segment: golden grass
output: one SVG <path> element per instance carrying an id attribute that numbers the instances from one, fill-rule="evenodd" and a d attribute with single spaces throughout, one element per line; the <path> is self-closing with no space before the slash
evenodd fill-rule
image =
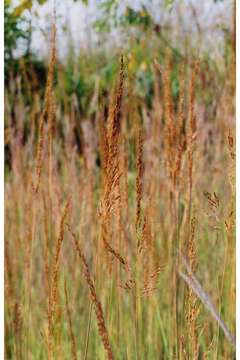
<path id="1" fill-rule="evenodd" d="M 6 179 L 5 233 L 5 353 L 7 359 L 127 359 L 232 359 L 234 355 L 235 299 L 235 176 L 234 106 L 224 97 L 228 89 L 232 87 L 231 78 L 227 83 L 214 118 L 208 120 L 200 114 L 210 114 L 209 108 L 201 101 L 198 83 L 203 75 L 200 59 L 190 66 L 181 63 L 179 74 L 179 93 L 177 99 L 173 98 L 171 77 L 173 62 L 169 53 L 161 65 L 157 60 L 152 63 L 154 80 L 153 106 L 149 107 L 132 91 L 133 85 L 123 56 L 121 57 L 116 85 L 110 97 L 104 98 L 98 93 L 99 108 L 94 118 L 82 119 L 70 109 L 76 99 L 64 104 L 64 111 L 56 102 L 53 78 L 56 61 L 56 30 L 53 26 L 49 67 L 43 107 L 40 112 L 35 102 L 30 116 L 39 114 L 36 158 L 34 163 L 35 135 L 36 125 L 33 121 L 28 141 L 16 150 L 18 141 L 11 132 L 11 117 L 9 116 L 8 142 L 13 154 L 11 169 Z M 73 133 L 79 124 L 81 130 L 81 152 L 75 145 Z M 64 119 L 64 123 L 61 138 L 57 130 Z M 103 104 L 107 103 L 108 117 L 104 115 Z"/>

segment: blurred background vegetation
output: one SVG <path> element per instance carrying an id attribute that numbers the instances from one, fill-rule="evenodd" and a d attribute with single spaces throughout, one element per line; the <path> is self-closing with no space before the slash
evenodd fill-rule
<path id="1" fill-rule="evenodd" d="M 58 14 L 58 1 L 56 1 L 56 15 L 59 35 L 58 40 L 58 48 L 67 47 L 64 57 L 61 61 L 62 74 L 66 92 L 64 96 L 76 95 L 79 100 L 79 107 L 81 111 L 88 111 L 84 106 L 93 94 L 96 88 L 96 82 L 104 91 L 108 89 L 115 76 L 119 55 L 122 51 L 126 55 L 128 70 L 135 78 L 135 90 L 139 97 L 147 98 L 147 102 L 151 107 L 151 94 L 153 86 L 152 65 L 153 58 L 161 61 L 170 49 L 174 66 L 172 74 L 172 90 L 176 98 L 178 93 L 178 85 L 175 68 L 182 59 L 187 62 L 197 56 L 201 56 L 206 77 L 217 77 L 224 82 L 224 77 L 221 78 L 223 69 L 230 60 L 233 40 L 233 24 L 227 23 L 225 19 L 218 18 L 218 21 L 213 21 L 212 26 L 202 24 L 201 14 L 197 13 L 197 2 L 173 0 L 131 2 L 120 2 L 116 0 L 105 0 L 96 2 L 85 0 L 75 0 L 74 2 L 85 7 L 96 8 L 94 18 L 89 25 L 93 30 L 94 34 L 86 38 L 86 42 L 92 42 L 78 54 L 71 38 L 71 32 L 61 20 L 61 14 Z M 52 7 L 54 2 L 43 0 L 20 0 L 16 1 L 4 0 L 5 36 L 5 80 L 7 86 L 11 77 L 21 76 L 20 71 L 21 66 L 26 68 L 26 76 L 30 76 L 30 68 L 34 72 L 37 81 L 36 86 L 41 88 L 45 86 L 46 62 L 42 55 L 34 51 L 34 44 L 33 35 L 36 30 L 32 19 L 38 17 L 42 7 L 47 5 L 49 14 L 53 14 Z M 191 33 L 182 30 L 176 20 L 175 7 L 184 6 L 190 11 L 192 28 Z M 219 46 L 219 57 L 211 47 L 201 49 L 201 38 L 204 34 L 204 44 L 211 33 L 217 35 Z M 227 21 L 234 9 L 229 9 L 230 3 L 223 0 L 207 0 L 214 20 L 214 7 L 218 8 L 220 3 L 228 3 L 226 15 Z M 157 13 L 164 9 L 168 19 L 157 20 L 154 14 L 154 5 Z M 213 93 L 207 85 L 209 91 L 204 97 L 207 102 L 211 103 Z M 46 31 L 44 47 L 48 49 L 49 39 L 49 31 Z M 69 42 L 62 44 L 61 35 L 64 31 Z M 181 45 L 177 40 L 179 35 L 175 32 L 181 33 Z M 51 24 L 51 18 L 48 18 L 48 29 Z M 61 102 L 61 91 L 57 91 Z M 211 70 L 211 76 L 207 73 Z"/>
<path id="2" fill-rule="evenodd" d="M 213 121 L 216 104 L 220 101 L 228 73 L 234 58 L 235 39 L 233 18 L 234 14 L 233 2 L 221 0 L 209 0 L 201 4 L 195 1 L 166 0 L 122 2 L 115 0 L 92 1 L 84 0 L 69 0 L 65 2 L 40 0 L 4 0 L 5 42 L 5 86 L 6 92 L 5 125 L 14 129 L 14 116 L 17 98 L 23 106 L 25 119 L 24 126 L 26 137 L 28 133 L 28 125 L 31 121 L 33 104 L 40 95 L 40 108 L 43 98 L 48 62 L 47 57 L 50 46 L 50 30 L 54 13 L 53 8 L 56 4 L 57 41 L 58 61 L 56 66 L 55 83 L 56 100 L 59 106 L 59 127 L 61 136 L 61 114 L 68 113 L 65 107 L 74 107 L 80 120 L 85 118 L 94 117 L 98 109 L 99 94 L 103 94 L 107 99 L 116 75 L 120 54 L 124 54 L 127 76 L 132 81 L 131 90 L 140 103 L 144 102 L 151 111 L 154 87 L 154 60 L 162 64 L 165 58 L 170 55 L 172 64 L 171 75 L 171 84 L 173 96 L 177 103 L 179 91 L 179 65 L 183 62 L 190 66 L 196 58 L 200 58 L 200 76 L 197 89 L 197 95 L 203 106 L 207 108 L 207 121 Z M 74 6 L 80 7 L 82 12 L 86 12 L 87 24 L 84 31 L 85 37 L 81 44 L 77 44 L 68 18 L 68 10 Z M 88 9 L 92 9 L 93 16 L 88 20 Z M 43 8 L 45 12 L 44 22 L 42 12 Z M 40 109 L 36 113 L 36 118 L 40 113 Z M 230 96 L 234 89 L 230 89 Z"/>

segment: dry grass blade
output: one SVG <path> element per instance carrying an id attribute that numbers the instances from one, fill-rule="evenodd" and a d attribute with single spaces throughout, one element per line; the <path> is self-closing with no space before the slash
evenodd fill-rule
<path id="1" fill-rule="evenodd" d="M 59 265 L 60 253 L 62 245 L 64 232 L 64 226 L 69 209 L 70 205 L 70 199 L 69 199 L 66 204 L 60 221 L 59 232 L 59 233 L 56 245 L 56 251 L 54 259 L 53 276 L 52 280 L 51 303 L 51 307 L 53 311 L 56 304 L 57 294 L 58 279 L 59 269 Z"/>
<path id="2" fill-rule="evenodd" d="M 52 339 L 54 324 L 54 319 L 57 301 L 58 286 L 59 266 L 60 253 L 62 245 L 64 232 L 64 225 L 66 218 L 68 214 L 70 203 L 71 198 L 69 198 L 64 208 L 63 213 L 61 217 L 59 228 L 59 232 L 56 245 L 56 251 L 54 259 L 52 278 L 50 292 L 48 302 L 48 308 L 47 312 L 48 322 L 48 333 L 47 337 L 48 347 L 48 359 L 51 359 L 52 355 Z"/>
<path id="3" fill-rule="evenodd" d="M 69 326 L 69 330 L 72 346 L 72 358 L 75 360 L 77 360 L 77 356 L 76 343 L 72 327 L 71 311 L 70 310 L 69 302 L 67 290 L 66 279 L 64 283 L 65 300 L 67 315 Z"/>
<path id="4" fill-rule="evenodd" d="M 235 339 L 233 335 L 230 331 L 227 326 L 220 317 L 215 307 L 212 303 L 208 295 L 203 289 L 199 282 L 193 273 L 185 257 L 181 256 L 180 259 L 181 259 L 183 264 L 188 272 L 188 275 L 182 272 L 178 269 L 177 271 L 179 275 L 188 285 L 197 296 L 202 302 L 208 310 L 212 316 L 217 322 L 223 331 L 225 335 L 231 344 L 235 347 L 236 347 L 236 343 Z"/>

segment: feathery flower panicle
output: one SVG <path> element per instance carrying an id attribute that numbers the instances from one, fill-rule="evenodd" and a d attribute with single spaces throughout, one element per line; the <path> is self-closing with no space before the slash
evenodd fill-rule
<path id="1" fill-rule="evenodd" d="M 121 123 L 120 124 L 121 114 L 121 110 L 123 93 L 124 71 L 123 57 L 121 57 L 118 83 L 115 92 L 115 96 L 110 108 L 108 120 L 107 138 L 102 145 L 105 158 L 107 162 L 104 170 L 106 174 L 106 178 L 100 213 L 101 219 L 101 227 L 102 239 L 106 250 L 114 256 L 121 264 L 125 266 L 126 262 L 123 258 L 113 247 L 109 242 L 108 237 L 108 230 L 110 217 L 112 212 L 121 199 L 120 188 L 120 177 L 121 177 L 119 161 L 119 147 Z"/>
<path id="2" fill-rule="evenodd" d="M 44 128 L 45 118 L 48 117 L 49 135 L 49 140 L 51 143 L 52 139 L 53 123 L 55 108 L 54 103 L 53 88 L 54 70 L 56 62 L 56 27 L 55 22 L 52 27 L 51 50 L 49 67 L 48 72 L 46 89 L 44 99 L 44 107 L 40 117 L 39 126 L 39 136 L 38 140 L 36 160 L 35 177 L 35 184 L 33 184 L 33 189 L 36 194 L 39 188 L 40 180 L 43 164 L 43 149 L 45 137 Z"/>
<path id="3" fill-rule="evenodd" d="M 99 334 L 102 340 L 104 348 L 106 352 L 108 360 L 112 360 L 114 359 L 111 346 L 110 343 L 108 333 L 106 328 L 105 323 L 102 307 L 102 306 L 97 296 L 95 287 L 90 273 L 89 267 L 84 254 L 81 248 L 80 247 L 79 243 L 75 234 L 73 233 L 69 224 L 67 224 L 68 231 L 69 231 L 72 237 L 78 255 L 81 261 L 84 276 L 88 286 L 92 302 L 93 302 L 95 312 L 97 320 Z"/>
<path id="4" fill-rule="evenodd" d="M 136 167 L 137 171 L 136 182 L 136 204 L 137 202 L 136 209 L 136 228 L 137 230 L 140 225 L 141 221 L 141 204 L 143 193 L 143 140 L 142 131 L 140 128 L 138 132 L 137 145 L 137 152 Z"/>

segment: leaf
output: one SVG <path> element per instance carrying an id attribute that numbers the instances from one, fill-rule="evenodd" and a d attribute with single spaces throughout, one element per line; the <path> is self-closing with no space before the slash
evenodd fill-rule
<path id="1" fill-rule="evenodd" d="M 172 10 L 174 2 L 174 0 L 165 0 L 165 6 L 170 12 Z"/>
<path id="2" fill-rule="evenodd" d="M 20 5 L 15 8 L 13 13 L 14 17 L 15 15 L 16 17 L 21 15 L 24 11 L 28 9 L 29 10 L 31 9 L 32 5 L 32 0 L 22 0 Z"/>
<path id="3" fill-rule="evenodd" d="M 88 0 L 82 0 L 82 3 L 86 5 L 88 5 Z M 77 2 L 79 0 L 74 0 L 74 2 Z"/>

